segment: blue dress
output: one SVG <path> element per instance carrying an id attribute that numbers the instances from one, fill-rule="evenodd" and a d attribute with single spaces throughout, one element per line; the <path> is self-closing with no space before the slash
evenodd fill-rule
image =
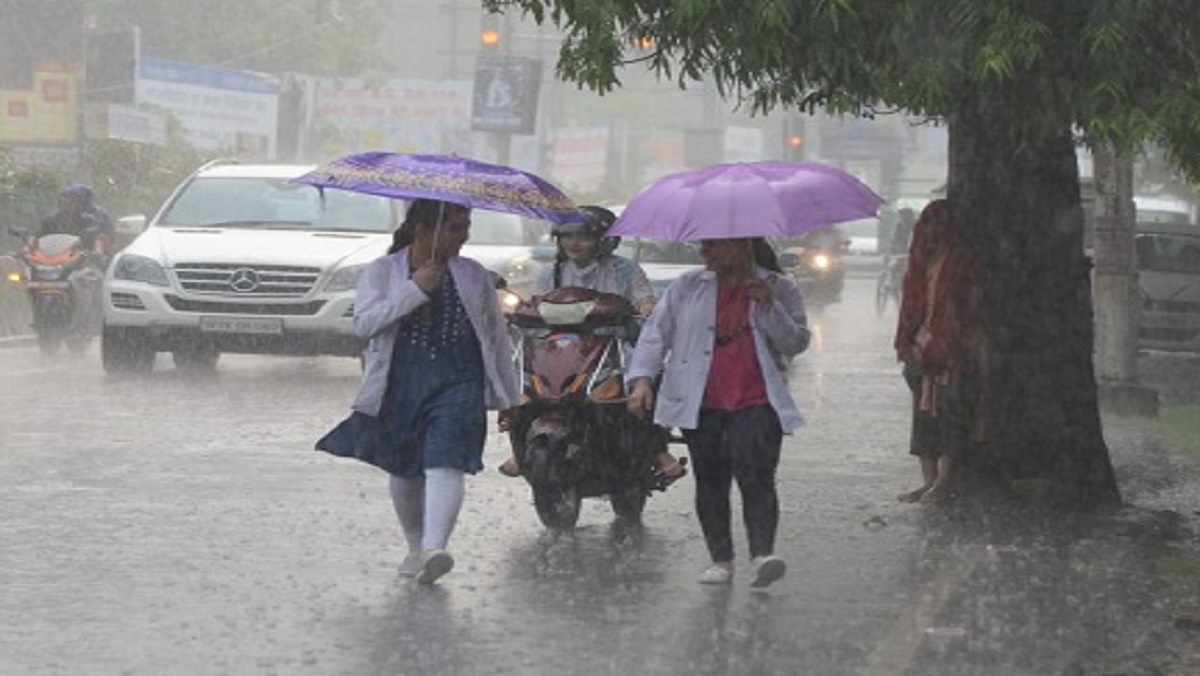
<path id="1" fill-rule="evenodd" d="M 402 478 L 422 478 L 425 468 L 445 467 L 475 473 L 483 469 L 482 454 L 486 436 L 485 377 L 480 345 L 459 297 L 451 273 L 447 270 L 439 287 L 426 304 L 400 321 L 386 389 L 378 418 L 357 411 L 318 441 L 315 448 L 343 457 L 356 458 Z"/>

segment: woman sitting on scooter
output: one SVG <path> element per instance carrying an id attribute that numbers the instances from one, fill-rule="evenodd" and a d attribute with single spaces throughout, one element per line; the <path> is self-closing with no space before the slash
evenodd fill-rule
<path id="1" fill-rule="evenodd" d="M 540 295 L 557 288 L 576 287 L 620 295 L 628 299 L 642 316 L 648 316 L 655 306 L 656 299 L 647 275 L 637 262 L 614 253 L 621 238 L 607 236 L 607 232 L 616 221 L 616 215 L 604 207 L 588 205 L 580 207 L 586 222 L 556 226 L 552 233 L 557 243 L 557 253 L 554 264 L 543 269 L 535 283 L 534 294 Z M 668 451 L 656 454 L 656 462 L 665 487 L 687 473 L 681 461 Z M 507 476 L 514 477 L 521 475 L 516 455 L 511 455 L 499 466 L 499 471 Z M 508 427 L 505 421 L 501 426 Z"/>

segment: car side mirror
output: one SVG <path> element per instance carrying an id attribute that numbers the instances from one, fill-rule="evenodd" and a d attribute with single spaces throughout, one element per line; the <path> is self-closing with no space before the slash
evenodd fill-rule
<path id="1" fill-rule="evenodd" d="M 123 235 L 135 236 L 140 234 L 146 229 L 148 218 L 143 214 L 136 214 L 122 217 L 118 219 L 114 225 L 114 229 L 116 233 Z"/>
<path id="2" fill-rule="evenodd" d="M 777 262 L 781 268 L 790 268 L 798 266 L 800 263 L 800 257 L 796 254 L 792 252 L 784 252 L 777 255 Z"/>

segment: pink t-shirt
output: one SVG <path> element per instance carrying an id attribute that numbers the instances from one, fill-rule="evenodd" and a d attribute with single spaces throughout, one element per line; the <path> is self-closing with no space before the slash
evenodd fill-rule
<path id="1" fill-rule="evenodd" d="M 765 384 L 758 358 L 754 337 L 750 325 L 750 299 L 743 286 L 719 287 L 716 317 L 716 334 L 713 348 L 714 352 L 701 408 L 732 411 L 769 403 Z"/>

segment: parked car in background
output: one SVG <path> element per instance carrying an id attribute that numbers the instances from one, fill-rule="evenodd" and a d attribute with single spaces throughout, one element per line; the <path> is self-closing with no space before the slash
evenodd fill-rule
<path id="1" fill-rule="evenodd" d="M 550 235 L 552 226 L 549 222 L 527 218 L 514 214 L 475 209 L 471 213 L 470 237 L 462 249 L 461 255 L 477 260 L 487 268 L 503 277 L 509 290 L 526 297 L 531 290 L 539 270 L 547 261 L 547 255 L 538 250 L 553 246 Z M 553 260 L 553 248 L 549 254 L 549 260 Z"/>
<path id="2" fill-rule="evenodd" d="M 222 352 L 270 354 L 359 356 L 363 342 L 353 334 L 354 293 L 360 272 L 372 261 L 386 252 L 405 209 L 403 201 L 333 189 L 323 190 L 290 181 L 314 168 L 310 165 L 212 163 L 203 167 L 181 184 L 149 223 L 143 215 L 120 219 L 122 232 L 140 234 L 113 260 L 104 283 L 104 322 L 101 339 L 102 363 L 109 372 L 143 372 L 152 369 L 157 352 L 171 352 L 177 367 L 189 370 L 212 370 Z M 548 240 L 549 224 L 495 211 L 473 210 L 470 242 L 462 250 L 504 278 L 516 290 L 530 285 L 539 263 L 529 254 L 535 246 Z"/>
<path id="3" fill-rule="evenodd" d="M 404 205 L 385 198 L 337 190 L 320 190 L 289 182 L 314 167 L 303 165 L 251 165 L 215 163 L 202 167 L 179 186 L 138 236 L 112 260 L 104 282 L 104 315 L 101 343 L 102 364 L 109 373 L 150 371 L 157 353 L 170 352 L 178 369 L 212 370 L 222 352 L 271 354 L 359 356 L 361 345 L 352 328 L 354 292 L 359 274 L 373 260 L 386 252 Z M 127 227 L 135 227 L 136 219 L 126 219 Z"/>
<path id="4" fill-rule="evenodd" d="M 703 261 L 700 257 L 698 243 L 663 242 L 639 238 L 623 238 L 615 253 L 638 262 L 645 271 L 656 296 L 661 298 L 666 289 L 674 280 L 685 272 L 703 266 Z"/>
<path id="5" fill-rule="evenodd" d="M 1200 352 L 1200 226 L 1139 222 L 1135 240 L 1135 261 L 1137 272 L 1137 282 L 1142 301 L 1138 331 L 1138 344 L 1141 349 Z"/>

